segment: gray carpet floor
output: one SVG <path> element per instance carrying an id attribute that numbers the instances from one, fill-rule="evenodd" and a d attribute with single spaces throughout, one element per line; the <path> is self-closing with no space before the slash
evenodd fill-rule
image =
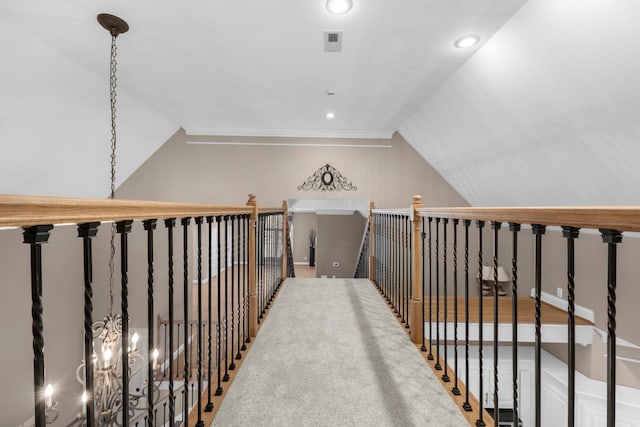
<path id="1" fill-rule="evenodd" d="M 466 421 L 369 281 L 362 279 L 287 279 L 216 416 L 213 426 L 468 426 Z"/>

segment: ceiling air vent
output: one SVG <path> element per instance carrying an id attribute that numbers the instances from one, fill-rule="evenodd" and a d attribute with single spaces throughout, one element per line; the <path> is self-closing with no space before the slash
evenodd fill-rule
<path id="1" fill-rule="evenodd" d="M 341 52 L 342 48 L 342 31 L 324 31 L 324 42 L 325 52 Z"/>

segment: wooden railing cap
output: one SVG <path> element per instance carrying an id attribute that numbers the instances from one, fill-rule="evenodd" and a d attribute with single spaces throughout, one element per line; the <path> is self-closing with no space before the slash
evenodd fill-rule
<path id="1" fill-rule="evenodd" d="M 417 210 L 422 217 L 447 218 L 454 218 L 470 220 L 491 221 L 497 221 L 505 223 L 530 224 L 538 224 L 550 226 L 570 226 L 580 228 L 601 229 L 610 229 L 620 231 L 631 231 L 636 232 L 640 231 L 640 207 L 592 206 L 582 206 L 578 207 L 479 207 L 424 208 Z"/>

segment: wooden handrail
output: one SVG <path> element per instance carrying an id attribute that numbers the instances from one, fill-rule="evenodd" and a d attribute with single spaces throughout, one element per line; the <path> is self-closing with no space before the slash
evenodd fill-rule
<path id="1" fill-rule="evenodd" d="M 596 229 L 601 228 L 622 231 L 640 231 L 640 207 L 597 207 L 497 207 L 475 208 L 470 207 L 450 208 L 423 208 L 418 210 L 419 215 L 425 217 L 453 218 L 473 220 L 496 221 L 505 223 L 510 222 L 521 224 L 539 224 L 551 226 L 569 226 Z"/>
<path id="2" fill-rule="evenodd" d="M 21 227 L 45 224 L 59 224 L 130 220 L 157 219 L 180 217 L 221 215 L 252 214 L 252 208 L 245 206 L 236 206 L 144 201 L 116 199 L 61 198 L 55 197 L 0 195 L 0 227 Z"/>
<path id="3" fill-rule="evenodd" d="M 258 208 L 258 212 L 259 214 L 274 213 L 284 213 L 286 209 L 282 208 L 268 208 L 260 207 Z"/>

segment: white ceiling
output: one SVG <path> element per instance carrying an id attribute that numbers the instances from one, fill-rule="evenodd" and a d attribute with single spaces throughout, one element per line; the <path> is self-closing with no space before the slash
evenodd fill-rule
<path id="1" fill-rule="evenodd" d="M 0 146 L 15 155 L 0 164 L 10 177 L 27 168 L 39 173 L 0 185 L 0 192 L 49 194 L 103 197 L 107 193 L 108 103 L 107 77 L 110 35 L 96 23 L 96 14 L 106 12 L 121 16 L 132 29 L 118 38 L 119 124 L 119 182 L 121 182 L 181 126 L 190 134 L 366 137 L 387 138 L 457 69 L 478 49 L 455 49 L 452 42 L 462 34 L 477 33 L 486 41 L 518 10 L 525 0 L 357 0 L 349 15 L 333 16 L 326 11 L 323 0 L 240 0 L 236 1 L 108 0 L 93 1 L 79 0 L 3 0 L 0 4 L 0 47 L 3 53 L 0 87 L 2 91 Z M 324 53 L 322 36 L 325 30 L 343 30 L 343 52 Z M 82 153 L 83 161 L 70 161 L 68 155 Z M 329 109 L 337 114 L 334 120 L 324 118 Z M 329 98 L 324 91 L 333 89 L 337 95 Z"/>

